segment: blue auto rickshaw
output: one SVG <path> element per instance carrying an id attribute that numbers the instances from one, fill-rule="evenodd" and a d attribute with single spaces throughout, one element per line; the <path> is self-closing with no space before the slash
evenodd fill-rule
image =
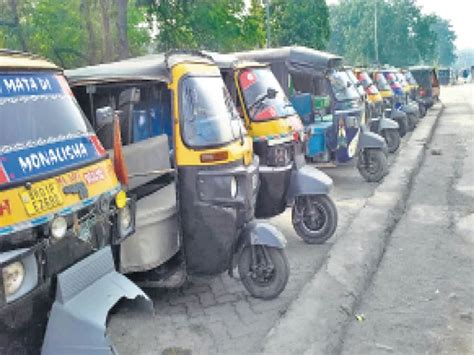
<path id="1" fill-rule="evenodd" d="M 372 182 L 379 181 L 388 173 L 387 152 L 387 147 L 382 137 L 374 133 L 365 130 L 363 121 L 365 108 L 364 104 L 346 72 L 342 70 L 342 58 L 331 54 L 303 47 L 284 47 L 279 48 L 233 53 L 240 59 L 254 60 L 259 62 L 268 63 L 303 122 L 307 136 L 306 149 L 306 158 L 314 162 L 321 163 L 333 162 L 337 164 L 349 162 L 357 156 L 357 166 L 360 173 L 366 180 Z"/>

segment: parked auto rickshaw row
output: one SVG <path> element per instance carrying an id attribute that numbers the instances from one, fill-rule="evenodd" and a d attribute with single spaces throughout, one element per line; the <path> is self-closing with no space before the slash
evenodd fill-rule
<path id="1" fill-rule="evenodd" d="M 0 263 L 2 274 L 0 292 L 0 341 L 11 349 L 43 354 L 80 353 L 92 348 L 113 353 L 113 346 L 105 334 L 105 321 L 109 309 L 122 297 L 148 299 L 138 287 L 180 287 L 191 275 L 237 274 L 250 295 L 267 300 L 279 296 L 288 282 L 290 269 L 285 250 L 286 239 L 278 229 L 263 220 L 292 209 L 291 221 L 296 232 L 307 244 L 325 243 L 337 228 L 337 209 L 330 196 L 332 179 L 306 161 L 342 164 L 356 158 L 359 171 L 367 181 L 380 181 L 388 172 L 387 153 L 396 151 L 408 127 L 406 115 L 413 111 L 410 96 L 422 106 L 430 103 L 419 98 L 406 71 L 344 68 L 340 57 L 300 46 L 229 54 L 194 51 L 174 51 L 66 71 L 67 83 L 60 69 L 39 57 L 15 52 L 0 51 Z M 393 100 L 395 83 L 408 87 Z"/>

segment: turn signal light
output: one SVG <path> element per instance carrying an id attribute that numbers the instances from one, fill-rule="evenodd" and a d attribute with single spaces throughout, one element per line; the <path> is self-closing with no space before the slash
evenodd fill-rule
<path id="1" fill-rule="evenodd" d="M 201 163 L 207 163 L 220 161 L 224 161 L 228 159 L 228 151 L 216 151 L 218 152 L 208 153 L 202 153 L 200 157 Z"/>

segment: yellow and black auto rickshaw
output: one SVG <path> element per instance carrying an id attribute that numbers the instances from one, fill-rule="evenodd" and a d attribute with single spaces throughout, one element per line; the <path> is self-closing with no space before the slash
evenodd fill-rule
<path id="1" fill-rule="evenodd" d="M 391 153 L 397 151 L 400 145 L 400 141 L 399 127 L 398 123 L 391 119 L 384 116 L 383 103 L 383 97 L 371 79 L 367 71 L 361 68 L 354 68 L 355 76 L 367 95 L 367 104 L 366 113 L 368 121 L 367 124 L 371 131 L 383 136 L 387 144 L 388 151 Z"/>
<path id="2" fill-rule="evenodd" d="M 228 271 L 231 275 L 236 265 L 243 284 L 254 297 L 269 299 L 278 296 L 286 286 L 289 274 L 289 267 L 284 248 L 286 243 L 284 236 L 271 225 L 254 221 L 254 207 L 259 185 L 258 170 L 258 158 L 254 159 L 252 145 L 216 65 L 207 55 L 196 51 L 173 51 L 166 54 L 151 55 L 113 63 L 71 70 L 66 73 L 77 99 L 98 131 L 101 140 L 107 149 L 110 145 L 108 129 L 99 127 L 95 115 L 97 109 L 114 109 L 120 115 L 125 144 L 124 151 L 131 178 L 128 191 L 137 198 L 137 232 L 122 245 L 120 256 L 121 270 L 144 286 L 180 287 L 188 275 L 213 275 Z"/>
<path id="3" fill-rule="evenodd" d="M 93 349 L 98 353 L 111 353 L 112 347 L 105 334 L 105 324 L 108 311 L 121 297 L 133 298 L 140 296 L 146 297 L 139 288 L 122 275 L 116 272 L 112 248 L 134 232 L 134 201 L 128 198 L 114 172 L 114 166 L 81 111 L 69 88 L 60 68 L 45 60 L 29 54 L 0 50 L 0 342 L 2 354 L 53 354 L 89 353 Z"/>
<path id="4" fill-rule="evenodd" d="M 306 165 L 304 155 L 305 134 L 303 124 L 268 65 L 249 61 L 239 61 L 235 56 L 212 53 L 213 57 L 220 69 L 225 82 L 243 118 L 248 131 L 253 140 L 254 151 L 260 157 L 260 187 L 258 195 L 255 214 L 257 218 L 269 218 L 283 213 L 288 205 L 292 207 L 292 223 L 297 234 L 307 243 L 323 243 L 333 235 L 337 226 L 337 209 L 329 195 L 333 180 L 318 169 Z"/>

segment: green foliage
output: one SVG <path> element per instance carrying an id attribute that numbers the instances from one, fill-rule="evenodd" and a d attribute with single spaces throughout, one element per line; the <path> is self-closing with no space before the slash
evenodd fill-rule
<path id="1" fill-rule="evenodd" d="M 103 0 L 108 3 L 111 10 L 109 14 L 110 28 L 110 38 L 103 37 L 101 9 L 99 5 L 99 0 L 16 0 L 20 27 L 14 24 L 14 15 L 9 2 L 1 0 L 0 5 L 0 47 L 28 51 L 45 56 L 65 68 L 73 67 L 114 60 L 118 58 L 117 46 L 118 42 L 117 19 L 118 13 L 115 0 Z M 143 26 L 146 22 L 145 12 L 136 6 L 136 0 L 128 0 L 128 37 L 131 55 L 137 55 L 146 52 L 151 40 L 147 26 Z M 110 42 L 114 50 L 110 57 L 105 56 L 105 44 Z M 87 25 L 89 21 L 92 34 L 88 32 Z M 86 5 L 89 12 L 87 17 L 84 12 Z M 21 40 L 20 32 L 24 40 L 24 47 Z M 91 35 L 96 43 L 91 43 Z"/>
<path id="2" fill-rule="evenodd" d="M 436 17 L 434 23 L 431 27 L 435 34 L 437 38 L 437 44 L 436 48 L 437 60 L 438 64 L 442 66 L 449 66 L 453 65 L 456 61 L 457 57 L 455 53 L 455 49 L 454 42 L 456 38 L 456 34 L 451 28 L 450 22 L 439 17 Z"/>
<path id="3" fill-rule="evenodd" d="M 374 25 L 375 21 L 375 7 L 377 7 L 377 30 L 379 63 L 386 63 L 398 66 L 403 66 L 420 63 L 437 63 L 440 50 L 444 53 L 447 61 L 449 57 L 449 52 L 453 53 L 454 48 L 453 43 L 455 37 L 447 35 L 445 24 L 441 24 L 436 16 L 430 15 L 423 15 L 414 0 L 343 0 L 337 5 L 331 6 L 330 10 L 331 32 L 329 50 L 344 56 L 347 62 L 355 64 L 368 64 L 376 62 L 375 37 Z M 443 40 L 437 35 L 437 31 L 445 32 Z"/>
<path id="4" fill-rule="evenodd" d="M 330 34 L 329 17 L 329 11 L 325 0 L 272 0 L 271 5 L 271 44 L 275 46 L 296 45 L 306 46 L 317 49 L 325 49 L 328 43 Z"/>

